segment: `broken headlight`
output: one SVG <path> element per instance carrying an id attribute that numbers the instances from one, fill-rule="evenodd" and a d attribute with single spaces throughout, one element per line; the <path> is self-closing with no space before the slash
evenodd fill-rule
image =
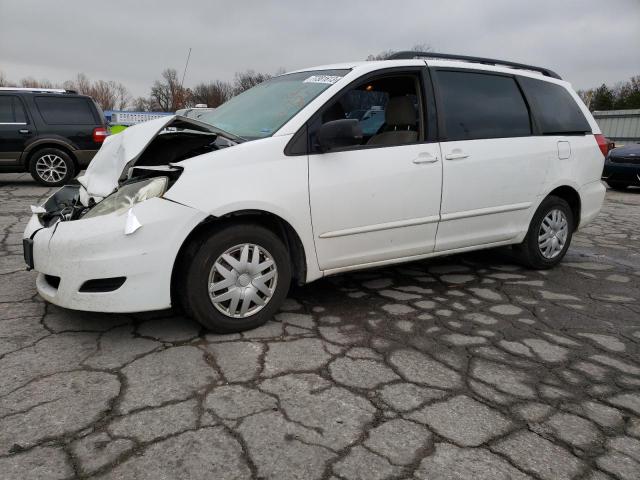
<path id="1" fill-rule="evenodd" d="M 150 179 L 124 185 L 90 209 L 82 218 L 89 218 L 114 213 L 119 214 L 124 213 L 136 204 L 155 197 L 163 195 L 167 188 L 168 184 L 168 177 L 155 177 Z"/>

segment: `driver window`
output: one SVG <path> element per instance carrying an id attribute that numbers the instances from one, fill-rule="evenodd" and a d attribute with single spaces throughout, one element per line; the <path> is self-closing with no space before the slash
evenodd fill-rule
<path id="1" fill-rule="evenodd" d="M 342 119 L 356 119 L 363 133 L 362 146 L 394 146 L 415 143 L 422 141 L 422 118 L 419 93 L 419 81 L 416 75 L 405 74 L 394 76 L 386 76 L 375 78 L 354 87 L 342 95 L 324 110 L 319 121 L 314 122 L 314 128 L 310 128 L 311 140 L 311 145 L 314 145 L 314 132 L 320 125 L 330 121 Z"/>

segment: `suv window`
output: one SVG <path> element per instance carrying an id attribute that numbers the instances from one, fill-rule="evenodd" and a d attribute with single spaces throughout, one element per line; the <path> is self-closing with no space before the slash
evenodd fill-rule
<path id="1" fill-rule="evenodd" d="M 534 109 L 536 120 L 542 133 L 547 135 L 569 133 L 591 133 L 591 128 L 584 115 L 574 99 L 566 89 L 559 85 L 544 81 L 525 77 L 518 77 L 527 98 Z"/>
<path id="2" fill-rule="evenodd" d="M 37 107 L 45 122 L 49 124 L 74 125 L 93 125 L 98 123 L 87 99 L 78 97 L 70 97 L 36 96 L 35 101 Z"/>
<path id="3" fill-rule="evenodd" d="M 326 122 L 342 119 L 357 119 L 363 133 L 362 146 L 391 146 L 416 143 L 422 139 L 422 120 L 419 91 L 421 86 L 416 74 L 403 74 L 401 75 L 389 75 L 371 79 L 357 85 L 330 102 L 323 110 L 321 116 L 314 121 L 310 127 L 310 145 L 315 145 L 315 136 L 319 127 Z"/>
<path id="4" fill-rule="evenodd" d="M 0 96 L 0 123 L 17 123 L 22 124 L 26 123 L 26 115 L 23 107 L 19 99 L 15 96 Z"/>
<path id="5" fill-rule="evenodd" d="M 461 140 L 526 136 L 531 135 L 531 127 L 528 109 L 516 82 L 512 77 L 480 73 L 455 71 L 437 71 L 438 85 L 443 105 L 447 140 Z"/>

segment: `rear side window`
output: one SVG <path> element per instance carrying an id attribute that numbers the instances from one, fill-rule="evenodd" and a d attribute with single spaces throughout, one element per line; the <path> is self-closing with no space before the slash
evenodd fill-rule
<path id="1" fill-rule="evenodd" d="M 519 77 L 519 81 L 529 102 L 532 106 L 538 124 L 542 134 L 551 135 L 555 134 L 590 133 L 591 128 L 584 115 L 571 94 L 562 86 L 548 82 L 526 77 Z"/>
<path id="2" fill-rule="evenodd" d="M 19 99 L 14 96 L 0 96 L 0 123 L 26 123 L 26 115 L 23 107 Z"/>
<path id="3" fill-rule="evenodd" d="M 95 118 L 88 100 L 84 98 L 72 97 L 68 98 L 60 97 L 51 97 L 39 96 L 35 98 L 35 103 L 45 122 L 49 124 L 76 125 L 92 125 L 98 123 Z"/>
<path id="4" fill-rule="evenodd" d="M 444 109 L 447 140 L 462 140 L 527 136 L 531 134 L 530 116 L 526 104 L 515 80 L 510 77 L 479 73 L 454 71 L 437 71 L 438 85 Z"/>

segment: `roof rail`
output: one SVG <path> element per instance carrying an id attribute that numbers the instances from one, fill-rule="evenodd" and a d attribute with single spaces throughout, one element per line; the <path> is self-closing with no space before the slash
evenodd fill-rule
<path id="1" fill-rule="evenodd" d="M 40 88 L 18 87 L 0 87 L 0 91 L 20 91 L 40 93 L 66 93 L 75 94 L 78 92 L 75 90 L 55 88 Z"/>
<path id="2" fill-rule="evenodd" d="M 519 69 L 524 69 L 539 72 L 546 76 L 558 79 L 563 79 L 556 73 L 549 69 L 513 62 L 488 58 L 471 56 L 430 52 L 408 51 L 400 51 L 389 56 L 386 60 L 411 59 L 418 57 L 449 60 L 458 60 L 467 62 L 509 67 Z"/>

